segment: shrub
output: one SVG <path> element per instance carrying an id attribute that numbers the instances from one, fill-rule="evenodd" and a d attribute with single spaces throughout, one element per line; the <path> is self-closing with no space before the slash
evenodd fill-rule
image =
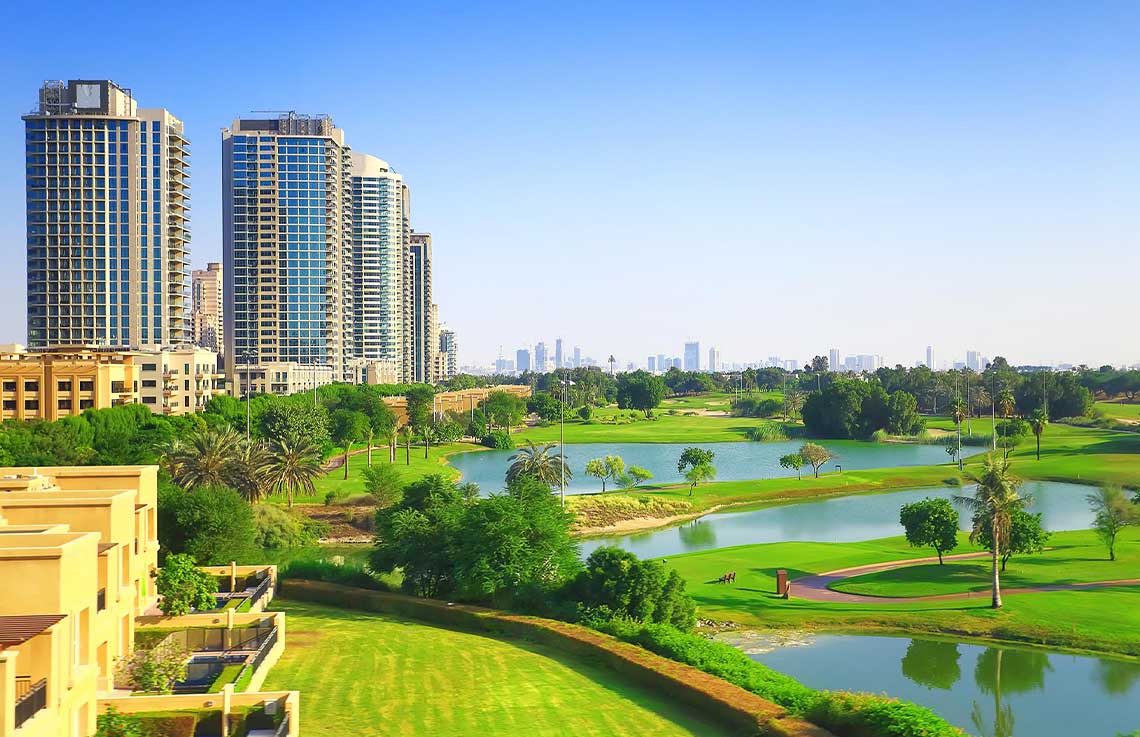
<path id="1" fill-rule="evenodd" d="M 106 712 L 98 716 L 95 737 L 141 737 L 142 731 L 138 719 L 132 715 L 120 713 L 112 706 L 108 706 Z"/>
<path id="2" fill-rule="evenodd" d="M 890 437 L 890 436 L 885 429 L 878 429 L 872 433 L 870 440 L 875 443 L 883 443 L 887 441 Z"/>
<path id="3" fill-rule="evenodd" d="M 593 409 L 588 405 L 584 405 L 577 410 L 578 417 L 583 420 L 591 420 L 593 413 Z"/>
<path id="4" fill-rule="evenodd" d="M 186 678 L 188 653 L 173 637 L 167 637 L 149 650 L 136 650 L 130 655 L 119 659 L 116 674 L 116 684 L 120 683 L 133 690 L 151 693 L 168 693 L 178 681 Z"/>
<path id="5" fill-rule="evenodd" d="M 262 548 L 283 549 L 302 547 L 316 543 L 320 536 L 320 530 L 316 528 L 300 515 L 275 504 L 260 504 L 253 507 L 255 527 L 255 544 Z"/>
<path id="6" fill-rule="evenodd" d="M 609 619 L 617 616 L 638 621 L 666 623 L 688 631 L 695 623 L 695 606 L 693 600 L 686 594 L 684 581 L 675 570 L 667 570 L 660 561 L 639 559 L 633 554 L 615 547 L 606 546 L 596 550 L 586 559 L 585 568 L 566 588 L 564 593 L 578 603 L 579 617 L 585 619 L 598 618 Z"/>
<path id="7" fill-rule="evenodd" d="M 154 574 L 156 591 L 162 597 L 159 605 L 160 609 L 166 616 L 179 616 L 187 614 L 192 610 L 211 610 L 216 606 L 217 581 L 214 576 L 197 568 L 194 560 L 191 556 L 183 554 L 173 554 L 166 557 L 163 567 Z"/>
<path id="8" fill-rule="evenodd" d="M 190 713 L 184 714 L 172 713 L 160 715 L 150 715 L 144 714 L 137 717 L 143 737 L 194 737 L 196 727 L 198 719 L 197 715 Z"/>
<path id="9" fill-rule="evenodd" d="M 330 506 L 334 503 L 337 498 L 337 493 L 334 491 L 330 491 L 325 494 L 324 501 L 325 506 Z"/>
<path id="10" fill-rule="evenodd" d="M 235 491 L 226 487 L 199 487 L 187 492 L 167 484 L 160 484 L 158 499 L 158 535 L 162 554 L 187 553 L 193 556 L 199 565 L 219 565 L 246 558 L 254 547 L 255 527 L 250 505 Z"/>
<path id="11" fill-rule="evenodd" d="M 389 587 L 373 576 L 367 567 L 361 564 L 352 562 L 337 563 L 325 559 L 309 560 L 300 559 L 288 563 L 279 572 L 280 579 L 301 579 L 328 582 L 372 590 L 387 591 Z"/>
<path id="12" fill-rule="evenodd" d="M 374 499 L 377 506 L 383 508 L 399 503 L 402 498 L 404 485 L 402 474 L 393 464 L 380 463 L 364 469 L 365 490 Z"/>
<path id="13" fill-rule="evenodd" d="M 1028 436 L 1031 430 L 1028 422 L 1019 418 L 1011 418 L 999 422 L 996 427 L 996 431 L 999 439 L 1004 438 L 1018 439 Z"/>
<path id="14" fill-rule="evenodd" d="M 730 412 L 733 416 L 742 417 L 756 417 L 760 418 L 769 417 L 779 414 L 783 411 L 783 404 L 779 400 L 771 399 L 758 399 L 745 397 L 740 399 L 733 400 L 730 405 Z"/>
<path id="15" fill-rule="evenodd" d="M 749 428 L 746 432 L 747 437 L 752 441 L 765 442 L 774 442 L 785 441 L 788 439 L 788 435 L 782 426 L 776 423 L 765 423 L 756 427 Z"/>
<path id="16" fill-rule="evenodd" d="M 481 444 L 489 448 L 502 450 L 513 449 L 515 446 L 513 439 L 506 431 L 497 430 L 489 433 L 480 440 Z"/>

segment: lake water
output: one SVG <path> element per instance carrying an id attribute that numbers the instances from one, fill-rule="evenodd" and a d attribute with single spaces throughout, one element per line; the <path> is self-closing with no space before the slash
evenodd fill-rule
<path id="1" fill-rule="evenodd" d="M 794 677 L 811 688 L 882 693 L 924 705 L 972 735 L 991 737 L 1111 737 L 1140 728 L 1140 663 L 1035 650 L 993 647 L 938 639 L 843 635 L 785 635 L 764 633 L 727 634 L 719 638 L 740 648 L 755 660 Z"/>
<path id="2" fill-rule="evenodd" d="M 602 545 L 614 545 L 630 551 L 643 558 L 661 557 L 699 550 L 739 545 L 787 541 L 851 542 L 903 535 L 898 519 L 900 505 L 928 497 L 947 498 L 972 493 L 972 485 L 958 488 L 943 487 L 886 493 L 857 495 L 743 511 L 715 513 L 678 526 L 631 535 L 597 538 L 581 541 L 583 557 Z M 1026 482 L 1020 490 L 1035 497 L 1030 511 L 1043 513 L 1043 525 L 1050 530 L 1088 529 L 1093 518 L 1084 496 L 1094 489 L 1085 485 L 1051 482 Z M 960 512 L 960 522 L 965 530 L 970 520 L 968 514 Z"/>
<path id="3" fill-rule="evenodd" d="M 779 457 L 798 451 L 803 440 L 774 442 L 662 443 L 594 443 L 565 445 L 565 452 L 573 477 L 567 484 L 567 494 L 601 492 L 601 481 L 586 475 L 585 466 L 589 460 L 615 454 L 622 457 L 626 464 L 640 466 L 654 474 L 651 483 L 681 483 L 683 479 L 676 469 L 677 460 L 686 447 L 697 446 L 714 451 L 717 480 L 726 481 L 796 476 L 795 472 L 779 467 Z M 949 463 L 950 459 L 943 446 L 849 441 L 818 441 L 837 457 L 820 470 L 833 471 L 837 465 L 850 470 Z M 461 472 L 463 482 L 477 482 L 485 495 L 503 488 L 506 469 L 515 450 L 484 450 L 451 455 L 448 462 Z M 962 448 L 965 456 L 986 451 L 985 447 Z M 812 473 L 810 466 L 801 470 L 806 476 Z"/>

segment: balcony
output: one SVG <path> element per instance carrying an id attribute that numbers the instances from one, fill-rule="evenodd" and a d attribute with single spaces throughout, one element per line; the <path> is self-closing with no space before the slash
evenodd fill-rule
<path id="1" fill-rule="evenodd" d="M 31 678 L 26 676 L 17 676 L 16 681 L 15 728 L 18 729 L 38 712 L 47 706 L 46 679 L 41 679 L 33 684 Z"/>

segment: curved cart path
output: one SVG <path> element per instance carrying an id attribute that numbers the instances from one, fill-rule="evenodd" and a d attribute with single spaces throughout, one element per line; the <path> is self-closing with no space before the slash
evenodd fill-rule
<path id="1" fill-rule="evenodd" d="M 828 586 L 853 577 L 938 561 L 938 557 L 925 557 L 846 568 L 794 579 L 791 583 L 791 595 L 805 600 L 840 603 L 874 604 L 956 600 L 976 598 L 987 599 L 991 597 L 990 590 L 915 597 L 887 597 L 848 593 L 832 590 Z M 1140 578 L 1105 581 L 1046 585 L 1017 588 L 1003 588 L 1001 593 L 1006 594 L 1075 590 L 1126 585 L 1140 585 Z M 977 552 L 943 556 L 944 560 L 961 560 L 990 557 L 989 552 Z"/>

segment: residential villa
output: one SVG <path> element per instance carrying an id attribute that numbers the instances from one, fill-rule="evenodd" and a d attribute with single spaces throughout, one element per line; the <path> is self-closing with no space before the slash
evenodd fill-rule
<path id="1" fill-rule="evenodd" d="M 111 706 L 124 713 L 173 712 L 218 713 L 216 737 L 227 737 L 234 719 L 247 719 L 248 735 L 298 735 L 298 693 L 256 691 L 284 648 L 284 614 L 263 612 L 277 583 L 274 567 L 225 566 L 206 570 L 219 579 L 218 610 L 173 618 L 159 616 L 153 577 L 158 565 L 157 510 L 157 466 L 105 467 L 0 468 L 0 579 L 6 586 L 0 600 L 0 737 L 86 737 L 95 733 L 97 716 Z M 150 627 L 157 637 L 174 637 L 188 654 L 188 677 L 170 694 L 138 696 L 116 684 L 116 665 L 135 650 L 136 639 Z M 222 671 L 234 677 L 223 684 Z"/>

